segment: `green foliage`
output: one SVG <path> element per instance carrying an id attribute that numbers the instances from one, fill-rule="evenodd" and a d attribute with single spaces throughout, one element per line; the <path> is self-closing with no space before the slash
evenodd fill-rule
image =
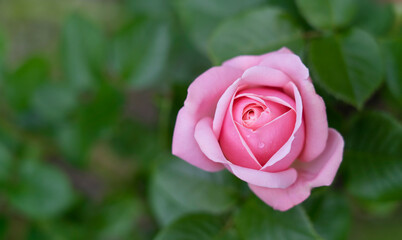
<path id="1" fill-rule="evenodd" d="M 262 54 L 286 46 L 294 51 L 299 52 L 303 44 L 300 29 L 297 27 L 288 14 L 278 9 L 268 7 L 251 11 L 243 15 L 237 16 L 226 21 L 215 30 L 210 40 L 209 48 L 211 57 L 215 63 L 219 63 L 232 57 L 247 54 Z"/>
<path id="2" fill-rule="evenodd" d="M 4 145 L 0 145 L 0 186 L 3 186 L 5 182 L 9 177 L 10 174 L 9 173 L 11 169 L 12 165 L 12 157 L 9 151 Z"/>
<path id="3" fill-rule="evenodd" d="M 314 0 L 295 0 L 302 14 L 309 24 L 318 29 L 324 30 L 331 29 L 335 29 L 347 26 L 353 20 L 357 10 L 356 0 L 322 0 L 318 1 Z"/>
<path id="4" fill-rule="evenodd" d="M 105 60 L 105 40 L 100 29 L 84 18 L 79 15 L 71 15 L 66 21 L 62 30 L 61 54 L 63 63 L 62 67 L 65 72 L 67 80 L 72 88 L 78 90 L 86 90 L 96 84 L 97 80 L 102 74 L 101 68 Z"/>
<path id="5" fill-rule="evenodd" d="M 168 22 L 156 20 L 144 17 L 136 17 L 129 25 L 124 27 L 112 43 L 111 58 L 110 62 L 112 74 L 119 77 L 130 86 L 138 88 L 148 87 L 158 81 L 166 63 L 169 52 L 171 37 L 170 27 Z"/>
<path id="6" fill-rule="evenodd" d="M 45 165 L 31 160 L 26 160 L 21 165 L 17 174 L 17 178 L 18 186 L 9 190 L 8 195 L 8 200 L 12 206 L 27 216 L 33 218 L 41 219 L 50 218 L 55 216 L 66 209 L 70 205 L 73 198 L 73 193 L 70 183 L 64 174 L 57 169 L 49 165 Z"/>
<path id="7" fill-rule="evenodd" d="M 359 3 L 358 8 L 358 12 L 354 23 L 357 27 L 379 36 L 387 34 L 392 28 L 395 22 L 395 17 L 394 8 L 392 4 L 379 3 L 378 1 L 370 0 L 358 0 Z"/>
<path id="8" fill-rule="evenodd" d="M 263 0 L 250 0 L 252 1 L 232 0 L 175 0 L 175 5 L 186 31 L 194 43 L 202 52 L 207 53 L 208 40 L 215 28 L 222 20 L 241 12 L 245 9 L 253 8 L 259 6 L 263 3 Z"/>
<path id="9" fill-rule="evenodd" d="M 337 240 L 346 239 L 350 228 L 351 222 L 351 214 L 348 203 L 344 196 L 337 193 L 329 192 L 326 193 L 322 192 L 318 192 L 314 194 L 303 204 L 306 208 L 308 214 L 318 234 L 327 240 Z"/>
<path id="10" fill-rule="evenodd" d="M 221 213 L 226 211 L 233 207 L 236 202 L 237 197 L 236 188 L 237 190 L 236 182 L 233 182 L 233 178 L 225 172 L 216 173 L 212 174 L 198 169 L 182 161 L 175 160 L 175 161 L 159 165 L 155 172 L 151 183 L 150 194 L 152 207 L 159 222 L 164 225 L 184 214 L 191 212 L 203 211 L 213 213 Z"/>
<path id="11" fill-rule="evenodd" d="M 382 61 L 379 47 L 374 38 L 367 33 L 361 30 L 352 30 L 345 34 L 319 38 L 312 40 L 309 51 L 312 69 L 315 74 L 315 79 L 321 84 L 331 93 L 342 100 L 354 105 L 358 108 L 362 108 L 364 103 L 378 88 L 382 81 Z"/>
<path id="12" fill-rule="evenodd" d="M 244 239 L 256 240 L 259 239 L 281 239 L 285 240 L 289 239 L 321 239 L 315 231 L 312 224 L 304 211 L 301 207 L 296 207 L 284 212 L 276 211 L 259 200 L 251 198 L 242 208 L 235 217 L 235 225 L 238 230 L 240 236 Z"/>
<path id="13" fill-rule="evenodd" d="M 168 226 L 161 232 L 160 232 L 156 238 L 156 240 L 199 240 L 222 239 L 218 237 L 220 237 L 222 230 L 224 226 L 224 222 L 220 219 L 212 215 L 202 214 L 192 214 L 179 219 Z"/>
<path id="14" fill-rule="evenodd" d="M 101 239 L 179 239 L 214 239 L 218 240 L 263 239 L 401 239 L 402 147 L 401 113 L 402 99 L 402 5 L 372 0 L 186 0 L 59 1 L 43 0 L 39 5 L 29 0 L 13 0 L 0 3 L 0 239 Z M 346 144 L 343 162 L 333 185 L 325 189 L 315 189 L 304 203 L 286 212 L 276 211 L 257 199 L 244 183 L 227 171 L 213 173 L 202 171 L 170 155 L 172 135 L 178 110 L 183 106 L 189 84 L 205 70 L 237 55 L 263 54 L 285 46 L 298 54 L 309 69 L 316 90 L 325 101 L 329 124 L 341 132 Z"/>
<path id="15" fill-rule="evenodd" d="M 362 114 L 355 119 L 350 129 L 349 133 L 345 136 L 348 140 L 346 145 L 347 149 L 345 155 L 345 163 L 348 169 L 348 180 L 347 185 L 350 193 L 362 199 L 375 201 L 386 200 L 400 200 L 402 196 L 402 128 L 401 124 L 388 115 L 370 112 Z"/>
<path id="16" fill-rule="evenodd" d="M 383 46 L 385 58 L 385 67 L 387 76 L 386 81 L 388 87 L 393 96 L 402 105 L 402 70 L 401 66 L 402 58 L 402 38 L 398 38 L 400 39 L 396 39 L 388 40 L 384 41 Z"/>
<path id="17" fill-rule="evenodd" d="M 15 110 L 22 111 L 27 110 L 29 106 L 31 98 L 37 89 L 47 81 L 49 81 L 49 74 L 50 68 L 49 64 L 44 58 L 34 57 L 29 59 L 21 66 L 14 72 L 5 79 L 7 87 L 8 88 L 4 89 L 6 97 L 10 104 Z"/>

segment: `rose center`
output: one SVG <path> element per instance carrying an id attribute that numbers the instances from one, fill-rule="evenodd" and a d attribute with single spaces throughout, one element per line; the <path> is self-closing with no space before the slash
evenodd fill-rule
<path id="1" fill-rule="evenodd" d="M 246 126 L 248 126 L 252 124 L 256 121 L 257 121 L 260 116 L 261 116 L 262 112 L 264 112 L 266 108 L 267 107 L 263 106 L 254 103 L 246 106 L 243 110 L 242 118 L 243 122 Z"/>

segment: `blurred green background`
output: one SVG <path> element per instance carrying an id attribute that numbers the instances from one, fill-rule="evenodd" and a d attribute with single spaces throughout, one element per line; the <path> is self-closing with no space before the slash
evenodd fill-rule
<path id="1" fill-rule="evenodd" d="M 0 0 L 0 239 L 168 239 L 365 239 L 402 239 L 402 63 L 402 3 L 384 4 L 363 0 L 71 0 Z M 339 130 L 345 138 L 346 146 L 343 164 L 332 187 L 317 188 L 305 203 L 285 213 L 274 211 L 255 197 L 245 184 L 227 172 L 206 173 L 170 155 L 171 140 L 176 115 L 186 96 L 186 88 L 199 74 L 231 57 L 242 54 L 260 54 L 277 49 L 285 45 L 300 56 L 309 68 L 317 90 L 326 102 L 329 124 Z"/>

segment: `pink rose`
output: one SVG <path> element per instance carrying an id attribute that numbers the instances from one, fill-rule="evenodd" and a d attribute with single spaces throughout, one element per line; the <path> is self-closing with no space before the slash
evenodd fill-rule
<path id="1" fill-rule="evenodd" d="M 211 68 L 200 76 L 190 85 L 184 107 L 179 111 L 174 132 L 172 150 L 173 154 L 206 171 L 218 171 L 225 168 L 248 184 L 251 190 L 260 198 L 275 209 L 284 211 L 304 201 L 310 194 L 312 188 L 331 184 L 342 160 L 344 142 L 342 137 L 337 131 L 328 128 L 325 105 L 321 97 L 316 94 L 307 69 L 298 57 L 285 47 L 277 51 L 258 56 L 239 56 L 224 62 L 221 66 Z"/>

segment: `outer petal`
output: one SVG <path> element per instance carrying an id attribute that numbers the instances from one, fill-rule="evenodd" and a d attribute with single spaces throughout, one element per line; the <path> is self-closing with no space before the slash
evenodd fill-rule
<path id="1" fill-rule="evenodd" d="M 271 54 L 278 53 L 284 53 L 293 54 L 293 52 L 287 48 L 283 47 L 277 51 L 261 55 L 244 55 L 232 58 L 222 63 L 223 66 L 229 66 L 234 67 L 240 69 L 244 71 L 249 68 L 253 66 L 259 65 L 263 59 L 267 56 Z"/>
<path id="2" fill-rule="evenodd" d="M 208 159 L 201 151 L 194 138 L 194 134 L 195 126 L 200 119 L 207 116 L 213 116 L 218 100 L 226 89 L 238 78 L 242 75 L 242 71 L 234 68 L 221 66 L 223 67 L 215 67 L 210 69 L 201 75 L 190 85 L 184 106 L 180 111 L 177 117 L 173 138 L 172 149 L 173 154 L 202 169 L 208 171 L 217 171 L 223 168 L 223 166 Z"/>
<path id="3" fill-rule="evenodd" d="M 195 126 L 197 122 L 193 114 L 189 113 L 186 108 L 183 107 L 179 112 L 177 117 L 176 124 L 173 137 L 172 153 L 193 165 L 202 169 L 206 171 L 218 171 L 223 169 L 225 167 L 223 165 L 212 161 L 205 156 L 201 151 L 194 137 Z"/>
<path id="4" fill-rule="evenodd" d="M 184 103 L 184 107 L 188 109 L 188 111 L 195 115 L 198 120 L 206 116 L 210 116 L 212 117 L 219 99 L 228 87 L 232 84 L 241 76 L 243 72 L 235 68 L 224 66 L 214 67 L 205 72 L 196 79 L 194 81 L 189 87 L 187 97 Z"/>
<path id="5" fill-rule="evenodd" d="M 296 82 L 297 81 L 307 80 L 309 77 L 309 72 L 305 65 L 301 61 L 300 57 L 292 53 L 287 53 L 289 52 L 279 50 L 279 51 L 266 54 L 260 64 L 261 66 L 265 66 L 279 70 L 286 74 Z"/>
<path id="6" fill-rule="evenodd" d="M 260 63 L 263 57 L 262 56 L 252 55 L 245 55 L 241 56 L 235 57 L 226 61 L 221 64 L 224 66 L 228 66 L 236 68 L 241 70 L 244 71 L 249 68 L 257 65 Z"/>
<path id="7" fill-rule="evenodd" d="M 243 83 L 257 86 L 280 87 L 282 87 L 292 80 L 290 77 L 283 72 L 274 68 L 272 68 L 264 66 L 255 66 L 246 70 L 242 76 L 241 84 Z"/>
<path id="8" fill-rule="evenodd" d="M 197 125 L 195 133 L 195 137 L 200 147 L 205 155 L 210 159 L 218 163 L 222 163 L 235 175 L 241 179 L 249 183 L 254 184 L 258 186 L 274 188 L 285 188 L 293 184 L 297 177 L 297 173 L 294 168 L 290 168 L 285 171 L 273 173 L 261 171 L 253 169 L 241 167 L 231 163 L 225 157 L 213 132 L 212 127 L 212 118 L 203 118 Z"/>
<path id="9" fill-rule="evenodd" d="M 344 143 L 342 136 L 336 131 L 330 128 L 325 150 L 314 161 L 308 162 L 298 162 L 295 166 L 298 171 L 298 178 L 294 184 L 288 188 L 282 189 L 265 188 L 251 184 L 249 186 L 253 192 L 267 204 L 278 210 L 285 211 L 302 202 L 309 196 L 312 188 L 322 186 L 327 186 L 331 184 L 335 176 L 341 162 L 342 158 Z"/>
<path id="10" fill-rule="evenodd" d="M 326 112 L 325 108 L 325 104 L 323 100 L 320 96 L 316 94 L 313 86 L 310 81 L 302 81 L 297 83 L 303 102 L 304 114 L 305 130 L 305 145 L 303 150 L 299 158 L 302 161 L 310 161 L 316 158 L 324 150 L 328 135 L 328 125 Z"/>

